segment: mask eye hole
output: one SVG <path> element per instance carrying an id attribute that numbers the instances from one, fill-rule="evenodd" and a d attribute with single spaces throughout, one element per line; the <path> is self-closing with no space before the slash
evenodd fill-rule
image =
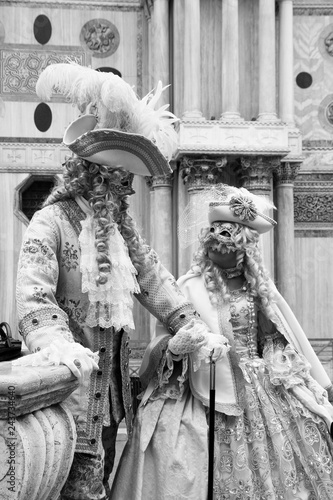
<path id="1" fill-rule="evenodd" d="M 216 232 L 215 231 L 215 230 L 212 226 L 210 229 L 211 234 L 212 233 Z"/>
<path id="2" fill-rule="evenodd" d="M 221 236 L 227 237 L 231 237 L 231 236 L 230 232 L 224 229 L 224 231 L 223 229 L 220 233 Z"/>

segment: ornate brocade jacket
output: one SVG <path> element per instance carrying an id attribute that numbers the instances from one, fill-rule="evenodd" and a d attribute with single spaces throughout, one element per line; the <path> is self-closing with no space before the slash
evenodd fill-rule
<path id="1" fill-rule="evenodd" d="M 20 332 L 24 339 L 29 350 L 35 352 L 46 347 L 55 339 L 65 339 L 71 342 L 75 341 L 99 354 L 99 370 L 93 372 L 88 382 L 80 387 L 66 400 L 75 419 L 77 431 L 77 440 L 76 451 L 96 454 L 103 424 L 108 425 L 110 412 L 118 423 L 125 417 L 129 433 L 131 429 L 132 415 L 129 370 L 129 341 L 127 333 L 122 330 L 116 333 L 113 328 L 90 327 L 84 322 L 89 303 L 88 294 L 81 292 L 80 250 L 78 237 L 81 231 L 81 222 L 86 216 L 76 202 L 70 199 L 46 207 L 35 214 L 26 231 L 19 261 L 17 280 L 17 301 Z M 136 297 L 153 315 L 163 323 L 170 333 L 174 334 L 196 315 L 193 307 L 182 294 L 174 278 L 162 265 L 158 259 L 155 252 L 151 249 L 149 270 L 137 276 L 140 292 Z"/>

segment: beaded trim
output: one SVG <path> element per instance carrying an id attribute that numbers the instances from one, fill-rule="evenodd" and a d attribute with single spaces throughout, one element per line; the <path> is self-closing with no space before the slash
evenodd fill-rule
<path id="1" fill-rule="evenodd" d="M 197 318 L 200 316 L 194 309 L 192 303 L 182 303 L 179 307 L 175 308 L 172 312 L 168 317 L 165 322 L 167 326 L 168 330 L 172 335 L 178 332 L 178 330 L 189 323 L 190 319 Z"/>
<path id="2" fill-rule="evenodd" d="M 60 309 L 56 307 L 47 307 L 49 308 L 40 309 L 32 311 L 28 314 L 20 321 L 19 326 L 19 330 L 21 334 L 24 338 L 31 332 L 38 329 L 48 326 L 60 325 L 66 327 L 66 331 L 68 328 L 68 319 L 67 314 Z"/>

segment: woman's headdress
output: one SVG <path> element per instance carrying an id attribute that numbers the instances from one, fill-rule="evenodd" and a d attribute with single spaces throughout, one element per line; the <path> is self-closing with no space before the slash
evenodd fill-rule
<path id="1" fill-rule="evenodd" d="M 178 227 L 178 235 L 180 246 L 186 248 L 198 240 L 198 235 L 201 229 L 216 221 L 235 222 L 245 225 L 255 230 L 260 234 L 268 231 L 273 228 L 276 222 L 266 213 L 276 207 L 264 197 L 256 195 L 243 188 L 238 188 L 224 184 L 218 184 L 203 190 L 199 193 L 194 195 L 180 216 Z"/>
<path id="2" fill-rule="evenodd" d="M 64 135 L 64 143 L 72 152 L 89 161 L 113 167 L 121 166 L 135 174 L 144 175 L 160 175 L 170 173 L 169 161 L 177 146 L 178 137 L 173 125 L 178 120 L 174 114 L 167 110 L 170 105 L 156 106 L 165 88 L 160 81 L 156 88 L 141 99 L 137 97 L 132 87 L 116 74 L 100 72 L 74 63 L 51 64 L 41 73 L 36 85 L 36 94 L 44 101 L 50 101 L 53 92 L 57 91 L 63 94 L 83 112 L 88 106 L 96 108 L 97 115 L 89 114 L 82 116 L 70 124 Z"/>

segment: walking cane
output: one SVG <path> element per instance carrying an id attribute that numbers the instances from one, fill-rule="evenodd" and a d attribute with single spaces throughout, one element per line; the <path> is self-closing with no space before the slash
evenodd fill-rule
<path id="1" fill-rule="evenodd" d="M 208 463 L 208 500 L 213 500 L 213 489 L 214 467 L 214 438 L 215 416 L 215 360 L 213 360 L 214 348 L 210 355 L 210 387 L 209 410 L 209 445 L 208 452 L 209 450 Z"/>

